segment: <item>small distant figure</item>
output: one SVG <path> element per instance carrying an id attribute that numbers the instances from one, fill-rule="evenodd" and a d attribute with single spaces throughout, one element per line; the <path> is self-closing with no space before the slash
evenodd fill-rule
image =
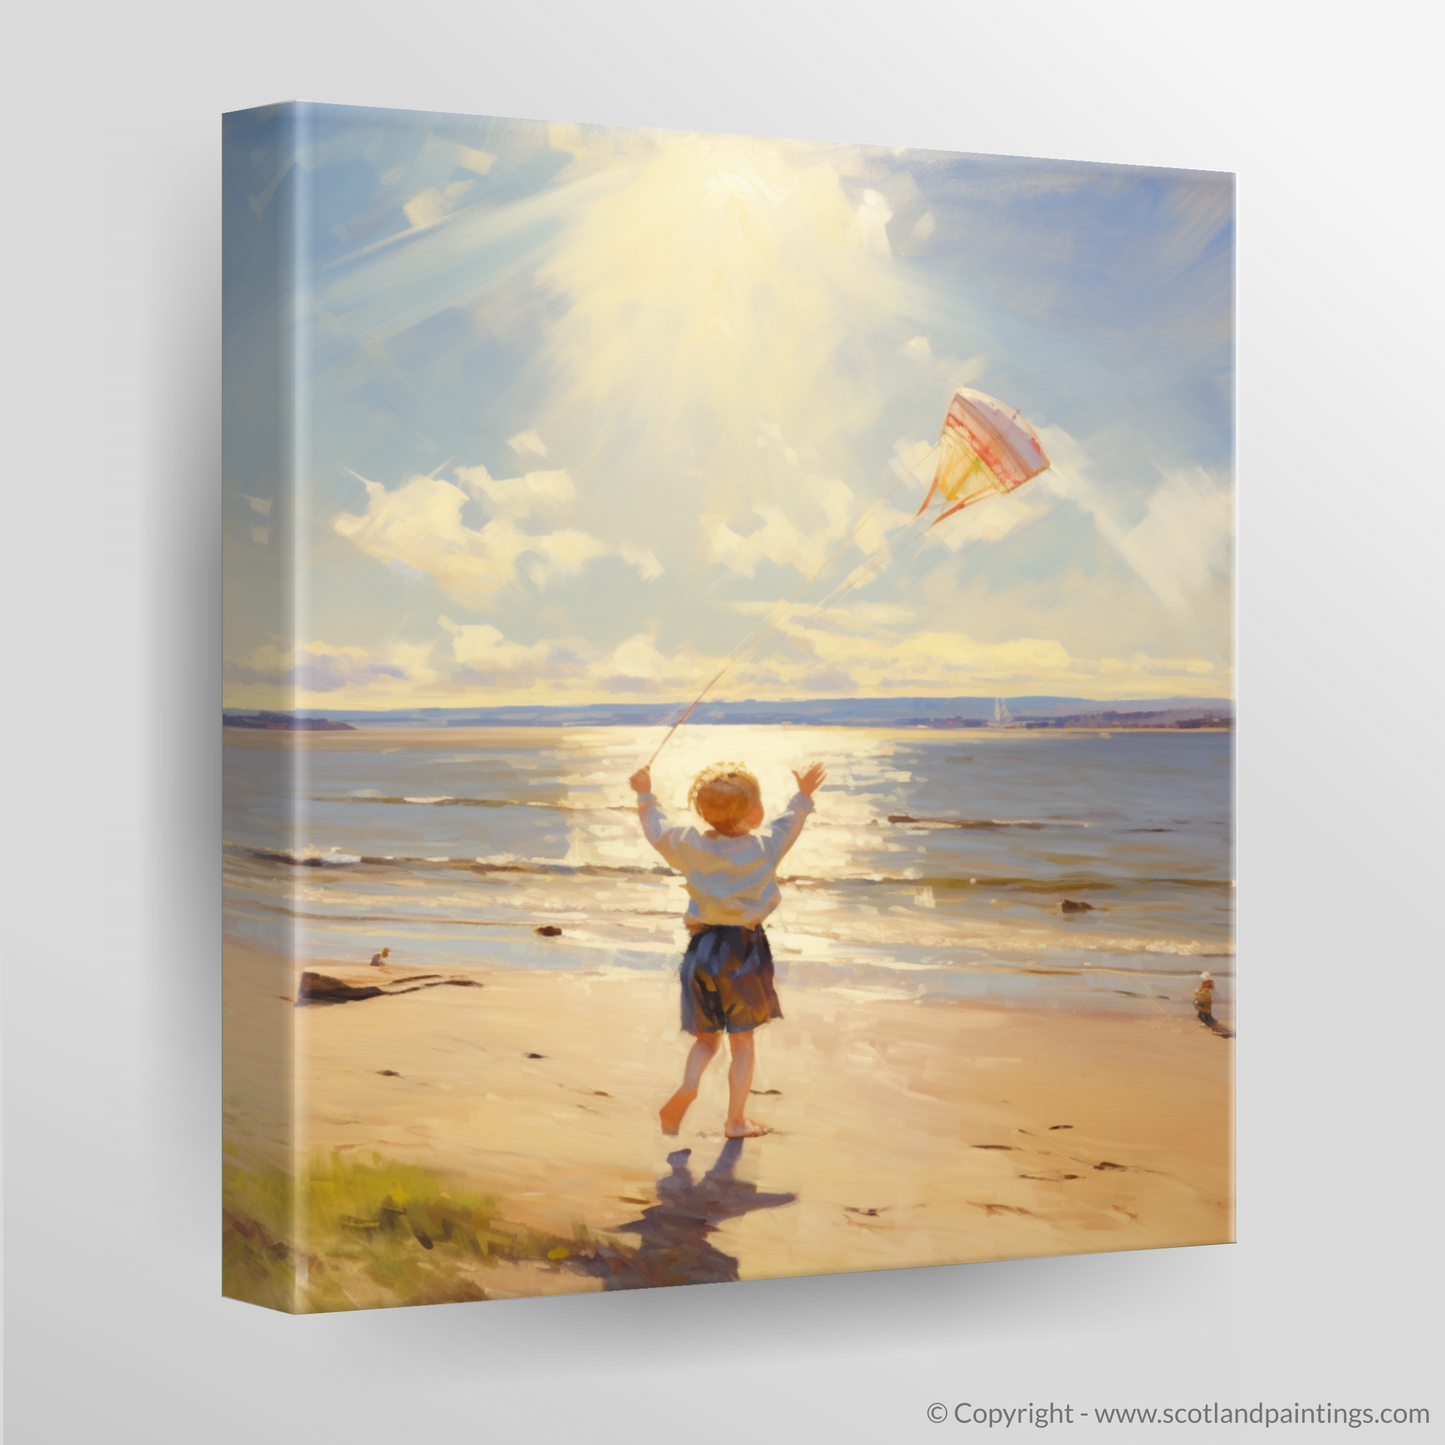
<path id="1" fill-rule="evenodd" d="M 682 1084 L 659 1113 L 663 1134 L 677 1135 L 685 1112 L 696 1097 L 701 1076 L 717 1052 L 725 1031 L 730 1042 L 729 1102 L 723 1133 L 731 1140 L 752 1137 L 767 1132 L 744 1114 L 755 1066 L 754 1030 L 782 1014 L 776 992 L 770 948 L 761 923 L 781 902 L 775 875 L 779 862 L 796 841 L 814 805 L 811 797 L 827 776 L 819 762 L 795 775 L 799 789 L 782 814 L 765 826 L 759 780 L 741 768 L 723 764 L 703 771 L 694 782 L 688 799 L 709 830 L 670 826 L 652 790 L 649 766 L 631 776 L 644 836 L 666 861 L 684 875 L 691 899 L 684 920 L 691 937 L 681 967 L 681 1027 L 695 1039 L 687 1057 Z"/>
<path id="2" fill-rule="evenodd" d="M 374 954 L 370 961 L 371 966 L 380 967 L 385 966 L 385 962 L 389 955 L 390 949 L 384 946 L 378 953 Z"/>
<path id="3" fill-rule="evenodd" d="M 1213 1000 L 1214 980 L 1208 971 L 1201 973 L 1199 984 L 1194 995 L 1194 1003 L 1201 1022 L 1213 1028 L 1216 1022 L 1213 1016 Z"/>

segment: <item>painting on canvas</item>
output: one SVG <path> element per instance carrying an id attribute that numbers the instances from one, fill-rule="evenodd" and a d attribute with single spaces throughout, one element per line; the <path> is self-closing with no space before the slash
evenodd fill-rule
<path id="1" fill-rule="evenodd" d="M 226 118 L 225 695 L 226 1293 L 295 1312 L 612 1290 L 1228 1241 L 1232 1236 L 1233 180 L 1219 173 L 290 104 Z"/>

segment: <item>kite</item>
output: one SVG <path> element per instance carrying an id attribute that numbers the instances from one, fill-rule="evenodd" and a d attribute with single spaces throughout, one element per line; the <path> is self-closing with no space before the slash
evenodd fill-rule
<path id="1" fill-rule="evenodd" d="M 868 577 L 916 538 L 967 507 L 992 496 L 1007 495 L 1052 465 L 1031 425 L 1016 410 L 981 392 L 962 388 L 953 396 L 938 442 L 910 472 L 914 476 L 933 459 L 934 468 L 926 498 L 908 525 L 888 539 L 817 606 L 822 610 Z M 668 731 L 649 761 L 649 766 L 716 683 L 774 629 L 810 586 L 853 542 L 874 510 L 892 495 L 892 491 L 871 506 L 838 549 L 810 576 L 796 595 L 780 603 L 762 628 L 739 644 Z M 927 526 L 918 525 L 927 513 Z"/>
<path id="2" fill-rule="evenodd" d="M 937 495 L 948 505 L 933 519 L 930 528 L 967 506 L 992 495 L 1007 495 L 1051 465 L 1035 431 L 1020 414 L 981 392 L 965 389 L 956 392 L 946 417 L 937 450 L 940 454 L 930 489 L 917 515 L 922 516 Z"/>

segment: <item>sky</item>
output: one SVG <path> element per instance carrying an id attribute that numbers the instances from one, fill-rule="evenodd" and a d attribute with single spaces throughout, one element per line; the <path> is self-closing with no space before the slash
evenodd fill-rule
<path id="1" fill-rule="evenodd" d="M 1233 696 L 1233 176 L 1211 173 L 309 105 L 228 116 L 226 134 L 225 705 L 343 709 L 687 700 L 787 597 L 799 603 L 717 686 L 715 699 L 1061 695 L 1097 699 Z M 958 512 L 831 603 L 828 594 L 909 520 L 927 492 L 928 457 L 956 389 L 966 386 L 999 398 L 1033 424 L 1053 465 L 1020 489 Z"/>

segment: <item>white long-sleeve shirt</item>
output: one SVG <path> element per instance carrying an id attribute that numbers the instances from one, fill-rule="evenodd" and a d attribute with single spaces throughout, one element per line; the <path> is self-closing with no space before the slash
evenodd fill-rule
<path id="1" fill-rule="evenodd" d="M 733 837 L 689 827 L 670 827 L 654 793 L 639 794 L 639 814 L 643 831 L 649 842 L 668 863 L 684 875 L 691 900 L 684 919 L 691 924 L 754 927 L 775 910 L 781 900 L 775 874 L 779 862 L 796 841 L 809 814 L 814 810 L 814 801 L 800 792 L 794 795 L 784 812 L 755 832 Z"/>

